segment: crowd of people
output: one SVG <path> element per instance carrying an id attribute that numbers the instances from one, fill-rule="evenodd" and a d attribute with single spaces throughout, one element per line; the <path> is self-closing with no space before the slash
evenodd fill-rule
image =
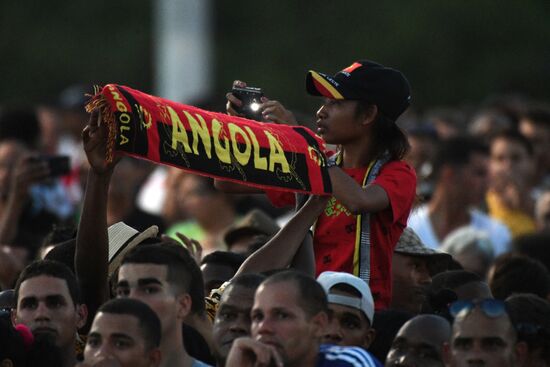
<path id="1" fill-rule="evenodd" d="M 401 71 L 362 59 L 333 75 L 310 70 L 306 77 L 306 92 L 321 99 L 312 129 L 328 144 L 325 166 L 332 186 L 332 196 L 312 196 L 256 187 L 210 178 L 120 155 L 107 162 L 107 128 L 96 111 L 89 116 L 84 109 L 90 91 L 80 85 L 66 89 L 57 103 L 28 108 L 0 107 L 0 366 L 122 367 L 179 366 L 259 367 L 430 366 L 550 366 L 550 253 L 544 248 L 550 244 L 550 111 L 550 106 L 515 94 L 489 98 L 477 107 L 434 109 L 421 113 L 411 108 L 411 87 Z M 262 97 L 258 120 L 282 124 L 297 124 L 296 115 L 279 101 Z M 243 101 L 228 92 L 226 113 L 239 116 Z M 237 80 L 233 85 L 245 89 L 246 83 Z"/>

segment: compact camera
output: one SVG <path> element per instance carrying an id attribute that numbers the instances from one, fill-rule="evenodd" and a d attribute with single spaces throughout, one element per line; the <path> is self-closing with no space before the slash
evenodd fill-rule
<path id="1" fill-rule="evenodd" d="M 242 88 L 240 87 L 233 87 L 231 93 L 237 98 L 243 102 L 241 107 L 232 104 L 233 109 L 238 113 L 249 119 L 260 121 L 262 120 L 262 116 L 260 108 L 261 103 L 261 99 L 264 95 L 261 88 L 247 87 Z"/>

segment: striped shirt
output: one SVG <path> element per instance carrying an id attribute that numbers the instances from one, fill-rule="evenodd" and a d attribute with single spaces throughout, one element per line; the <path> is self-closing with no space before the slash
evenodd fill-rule
<path id="1" fill-rule="evenodd" d="M 332 345 L 321 345 L 318 356 L 318 361 L 316 367 L 382 367 L 382 364 L 377 359 L 364 349 L 357 347 L 344 347 Z"/>

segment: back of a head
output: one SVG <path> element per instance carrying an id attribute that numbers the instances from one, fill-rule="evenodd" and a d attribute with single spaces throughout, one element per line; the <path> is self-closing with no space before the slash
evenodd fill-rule
<path id="1" fill-rule="evenodd" d="M 527 343 L 531 353 L 540 353 L 538 357 L 548 363 L 550 362 L 550 302 L 532 294 L 517 294 L 507 298 L 505 302 L 511 320 L 518 333 L 518 339 Z"/>
<path id="2" fill-rule="evenodd" d="M 407 321 L 400 329 L 396 335 L 401 335 L 408 332 L 411 335 L 426 334 L 436 342 L 439 346 L 443 347 L 443 343 L 447 342 L 450 338 L 451 334 L 451 325 L 448 320 L 440 316 L 427 314 L 421 314 L 423 315 L 418 315 Z"/>
<path id="3" fill-rule="evenodd" d="M 439 248 L 441 251 L 446 252 L 454 256 L 466 252 L 475 251 L 490 261 L 493 259 L 494 254 L 492 242 L 486 232 L 476 229 L 471 226 L 464 226 L 449 233 Z"/>
<path id="4" fill-rule="evenodd" d="M 461 167 L 469 164 L 472 155 L 475 154 L 488 155 L 488 148 L 479 140 L 472 137 L 464 136 L 458 136 L 440 141 L 437 148 L 433 164 L 433 174 L 435 179 L 437 180 L 443 166 Z"/>
<path id="5" fill-rule="evenodd" d="M 15 287 L 15 294 L 17 301 L 19 296 L 19 290 L 23 282 L 29 279 L 40 276 L 48 276 L 65 280 L 74 305 L 81 304 L 81 295 L 79 286 L 75 275 L 67 266 L 59 262 L 50 260 L 38 260 L 28 265 L 20 274 Z"/>
<path id="6" fill-rule="evenodd" d="M 105 313 L 119 315 L 129 315 L 135 317 L 137 320 L 148 350 L 159 347 L 161 339 L 161 323 L 155 312 L 147 305 L 139 300 L 127 298 L 117 298 L 106 302 L 98 309 L 98 313 Z"/>
<path id="7" fill-rule="evenodd" d="M 448 305 L 456 300 L 460 300 L 482 298 L 487 298 L 490 293 L 487 286 L 483 281 L 480 276 L 474 273 L 462 270 L 454 270 L 438 274 L 432 278 L 432 282 L 427 291 L 428 295 L 427 299 L 422 308 L 422 312 L 438 315 L 448 320 L 453 320 L 449 313 Z"/>
<path id="8" fill-rule="evenodd" d="M 74 265 L 75 261 L 76 243 L 76 239 L 70 239 L 66 241 L 58 244 L 47 253 L 44 259 L 49 260 L 55 261 L 65 264 L 74 274 L 75 270 Z"/>
<path id="9" fill-rule="evenodd" d="M 456 270 L 452 271 L 449 271 L 438 274 L 432 278 L 432 283 L 430 287 L 433 292 L 437 292 L 443 289 L 447 289 L 454 290 L 459 287 L 472 282 L 480 282 L 483 280 L 477 274 L 473 273 L 463 270 Z"/>
<path id="10" fill-rule="evenodd" d="M 129 252 L 122 261 L 122 266 L 125 264 L 148 264 L 163 265 L 167 267 L 167 280 L 177 294 L 188 293 L 192 301 L 192 312 L 198 314 L 204 314 L 205 306 L 202 274 L 199 267 L 186 249 L 178 243 L 172 240 L 163 240 L 154 244 L 145 243 L 141 243 Z"/>
<path id="11" fill-rule="evenodd" d="M 322 286 L 314 279 L 300 272 L 294 271 L 283 271 L 270 276 L 260 284 L 263 286 L 280 283 L 289 283 L 294 284 L 296 289 L 298 298 L 297 302 L 308 316 L 312 317 L 321 312 L 329 313 L 328 303 L 326 294 Z"/>
<path id="12" fill-rule="evenodd" d="M 507 310 L 511 320 L 514 325 L 523 324 L 529 324 L 538 325 L 543 327 L 550 332 L 550 302 L 533 294 L 515 294 L 505 299 Z"/>
<path id="13" fill-rule="evenodd" d="M 489 273 L 489 285 L 494 296 L 497 299 L 503 300 L 512 295 L 518 293 L 532 293 L 542 298 L 547 298 L 550 293 L 550 273 L 541 262 L 523 255 L 513 254 L 504 254 L 496 259 Z"/>

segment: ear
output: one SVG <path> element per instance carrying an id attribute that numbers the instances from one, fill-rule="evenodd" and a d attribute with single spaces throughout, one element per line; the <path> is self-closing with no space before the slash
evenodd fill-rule
<path id="1" fill-rule="evenodd" d="M 368 125 L 373 122 L 376 118 L 378 114 L 378 107 L 375 105 L 371 105 L 363 114 L 361 117 L 362 121 L 361 120 L 362 125 Z"/>
<path id="2" fill-rule="evenodd" d="M 157 367 L 160 366 L 161 358 L 161 352 L 159 348 L 155 348 L 149 352 L 149 362 L 150 360 L 149 366 L 153 367 Z"/>
<path id="3" fill-rule="evenodd" d="M 17 309 L 13 308 L 12 308 L 10 313 L 10 317 L 11 319 L 12 325 L 17 325 L 18 321 L 17 316 Z"/>
<path id="4" fill-rule="evenodd" d="M 80 304 L 76 306 L 77 322 L 77 328 L 79 329 L 83 327 L 86 323 L 88 316 L 88 309 L 86 305 L 84 304 Z"/>
<path id="5" fill-rule="evenodd" d="M 368 348 L 372 343 L 375 339 L 376 335 L 376 331 L 374 328 L 370 327 L 369 328 L 365 333 L 362 346 L 364 349 L 368 349 Z"/>
<path id="6" fill-rule="evenodd" d="M 327 326 L 328 326 L 329 320 L 328 316 L 326 312 L 321 311 L 314 316 L 312 317 L 311 322 L 314 329 L 314 331 L 315 337 L 319 338 L 323 336 L 325 334 Z"/>
<path id="7" fill-rule="evenodd" d="M 176 297 L 177 309 L 177 315 L 178 319 L 183 320 L 190 314 L 192 305 L 192 300 L 189 294 L 185 293 L 180 295 Z"/>
<path id="8" fill-rule="evenodd" d="M 442 349 L 442 358 L 445 366 L 449 366 L 451 361 L 451 353 L 450 346 L 449 342 L 444 342 Z"/>

